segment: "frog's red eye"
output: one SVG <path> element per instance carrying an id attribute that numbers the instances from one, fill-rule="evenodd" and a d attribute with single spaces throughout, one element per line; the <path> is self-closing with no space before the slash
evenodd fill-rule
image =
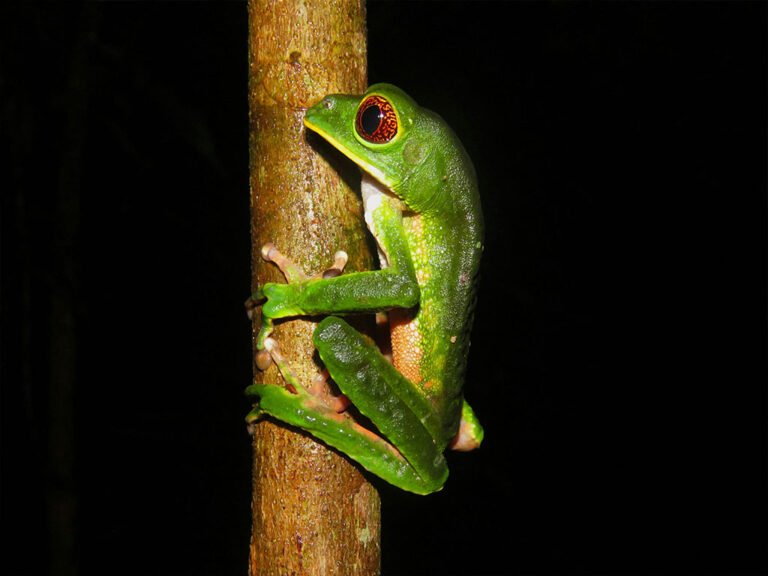
<path id="1" fill-rule="evenodd" d="M 379 144 L 387 143 L 393 139 L 397 133 L 397 116 L 392 106 L 387 100 L 380 96 L 372 95 L 364 100 L 358 109 L 356 121 L 356 130 L 360 137 L 369 142 Z"/>

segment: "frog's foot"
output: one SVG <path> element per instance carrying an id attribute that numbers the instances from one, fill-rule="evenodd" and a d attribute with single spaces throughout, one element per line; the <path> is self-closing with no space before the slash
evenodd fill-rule
<path id="1" fill-rule="evenodd" d="M 320 402 L 325 408 L 340 414 L 346 410 L 351 402 L 343 395 L 334 396 L 330 393 L 328 384 L 329 374 L 324 368 L 314 377 L 308 386 L 302 385 L 292 369 L 281 353 L 277 341 L 268 337 L 265 341 L 265 349 L 258 353 L 265 353 L 276 364 L 286 383 L 285 388 L 294 394 L 303 395 L 308 394 Z M 259 357 L 257 353 L 257 365 L 259 365 Z"/>
<path id="2" fill-rule="evenodd" d="M 244 304 L 246 311 L 247 316 L 250 321 L 254 321 L 254 314 L 257 307 L 263 303 L 263 298 L 259 298 L 258 293 L 253 296 L 249 297 Z"/>
<path id="3" fill-rule="evenodd" d="M 462 414 L 458 432 L 451 442 L 449 446 L 452 450 L 461 451 L 470 451 L 479 448 L 482 442 L 484 435 L 483 429 L 473 410 L 465 400 L 462 406 Z"/>
<path id="4" fill-rule="evenodd" d="M 325 404 L 334 411 L 340 414 L 346 411 L 351 403 L 349 399 L 344 394 L 332 395 L 329 392 L 329 388 L 328 381 L 330 378 L 329 372 L 325 369 L 321 369 L 312 380 L 308 390 L 312 395 L 322 399 Z"/>
<path id="5" fill-rule="evenodd" d="M 289 283 L 294 283 L 314 279 L 326 279 L 336 277 L 343 273 L 343 270 L 348 260 L 348 256 L 346 252 L 342 251 L 337 251 L 334 256 L 334 262 L 330 267 L 322 272 L 311 276 L 306 274 L 302 269 L 289 258 L 280 252 L 273 243 L 267 243 L 262 247 L 261 252 L 262 258 L 267 261 L 275 263 L 281 271 Z"/>
<path id="6" fill-rule="evenodd" d="M 286 382 L 286 388 L 294 394 L 304 391 L 304 388 L 299 382 L 293 371 L 285 360 L 280 351 L 277 342 L 273 338 L 269 337 L 264 340 L 264 350 L 259 351 L 257 355 L 257 363 L 260 369 L 264 370 L 274 361 Z M 265 361 L 267 357 L 270 361 Z M 261 365 L 258 364 L 261 360 Z"/>

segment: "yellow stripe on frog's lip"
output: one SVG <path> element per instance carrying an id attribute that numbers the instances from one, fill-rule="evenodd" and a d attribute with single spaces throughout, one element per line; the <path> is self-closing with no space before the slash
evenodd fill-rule
<path id="1" fill-rule="evenodd" d="M 377 168 L 368 163 L 360 157 L 352 153 L 335 138 L 310 121 L 305 116 L 304 124 L 312 130 L 321 136 L 337 149 L 354 162 L 365 171 L 387 187 L 391 188 L 392 184 L 388 182 L 384 174 Z"/>

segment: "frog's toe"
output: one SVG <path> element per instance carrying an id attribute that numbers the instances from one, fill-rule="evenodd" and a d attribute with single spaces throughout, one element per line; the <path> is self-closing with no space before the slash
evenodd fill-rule
<path id="1" fill-rule="evenodd" d="M 283 274 L 289 283 L 299 282 L 307 279 L 307 276 L 302 269 L 289 258 L 280 252 L 271 241 L 262 246 L 261 251 L 262 258 L 266 261 L 275 263 Z"/>
<path id="2" fill-rule="evenodd" d="M 244 302 L 244 305 L 248 319 L 253 321 L 256 308 L 258 308 L 266 299 L 261 288 L 250 297 Z"/>
<path id="3" fill-rule="evenodd" d="M 255 361 L 256 365 L 259 370 L 263 371 L 267 370 L 272 363 L 272 358 L 270 354 L 267 350 L 257 350 L 255 357 Z"/>
<path id="4" fill-rule="evenodd" d="M 348 261 L 348 255 L 345 251 L 342 250 L 335 252 L 333 265 L 322 273 L 321 276 L 324 279 L 329 279 L 341 275 Z"/>
<path id="5" fill-rule="evenodd" d="M 267 335 L 264 335 L 262 347 L 258 349 L 255 355 L 255 363 L 257 368 L 262 371 L 266 371 L 273 363 L 273 353 L 279 355 L 277 348 L 277 344 L 275 340 Z"/>
<path id="6" fill-rule="evenodd" d="M 314 275 L 310 277 L 296 264 L 289 258 L 279 251 L 273 243 L 269 242 L 262 246 L 261 251 L 262 258 L 266 261 L 276 264 L 290 284 L 303 281 L 310 279 L 326 279 L 335 277 L 341 275 L 348 261 L 348 256 L 346 252 L 342 250 L 338 251 L 334 254 L 334 262 L 329 268 L 320 273 Z"/>
<path id="7" fill-rule="evenodd" d="M 322 402 L 329 409 L 339 414 L 345 412 L 352 402 L 343 394 L 332 394 L 329 387 L 330 373 L 325 369 L 321 369 L 313 378 L 307 389 L 310 394 Z"/>
<path id="8" fill-rule="evenodd" d="M 266 261 L 272 261 L 271 254 L 277 251 L 276 246 L 272 242 L 268 242 L 261 247 L 261 254 L 262 258 Z"/>

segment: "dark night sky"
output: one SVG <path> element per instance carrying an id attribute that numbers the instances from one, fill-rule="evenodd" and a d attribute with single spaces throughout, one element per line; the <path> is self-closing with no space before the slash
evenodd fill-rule
<path id="1" fill-rule="evenodd" d="M 369 80 L 394 82 L 454 126 L 476 164 L 486 216 L 487 246 L 466 393 L 486 427 L 486 443 L 478 453 L 448 456 L 452 474 L 445 491 L 424 499 L 382 486 L 384 574 L 757 573 L 768 569 L 766 483 L 766 4 L 758 2 L 493 2 L 409 3 L 369 3 Z M 51 555 L 47 501 L 60 489 L 75 496 L 74 556 L 81 574 L 244 574 L 249 536 L 250 443 L 242 421 L 249 405 L 241 392 L 251 379 L 250 328 L 241 306 L 249 290 L 249 261 L 245 3 L 140 3 L 4 6 L 0 11 L 0 89 L 4 166 L 2 189 L 2 519 L 5 536 L 0 564 L 3 574 L 45 574 Z M 75 354 L 73 478 L 52 475 L 51 463 L 66 456 L 48 436 L 58 412 L 50 382 L 62 340 Z M 71 336 L 53 321 L 62 292 L 75 302 Z"/>

